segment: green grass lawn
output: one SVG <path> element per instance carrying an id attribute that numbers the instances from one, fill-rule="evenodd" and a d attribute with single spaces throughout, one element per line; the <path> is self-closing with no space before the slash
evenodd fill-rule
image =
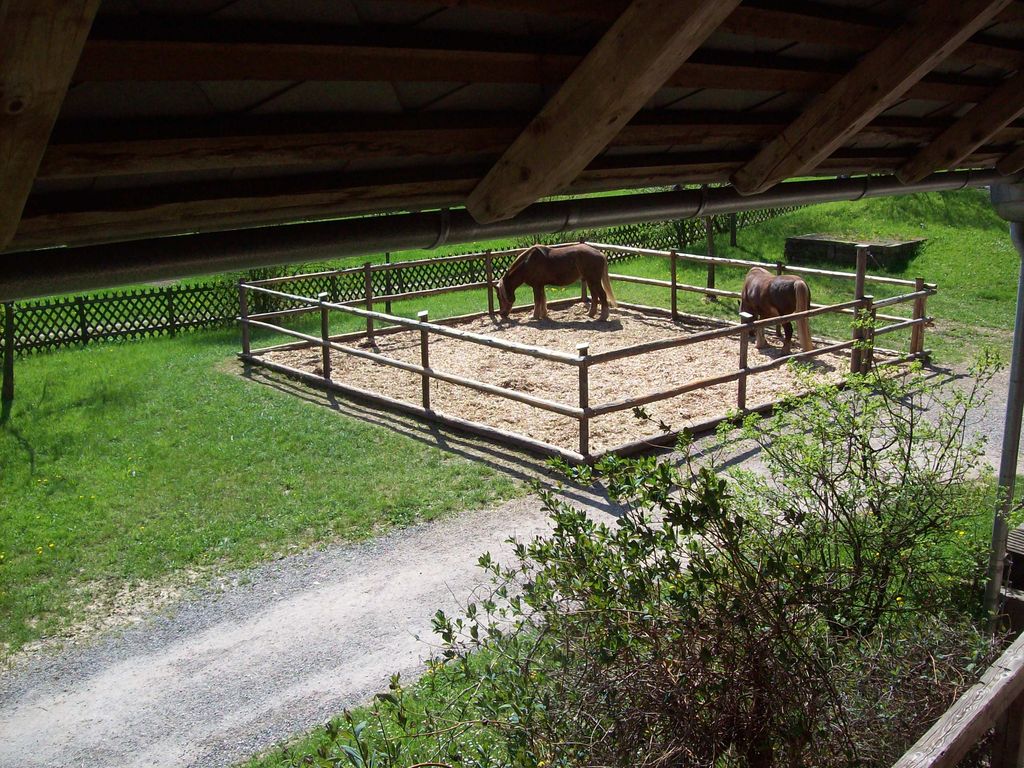
<path id="1" fill-rule="evenodd" d="M 362 537 L 457 510 L 484 505 L 520 492 L 516 482 L 484 466 L 235 376 L 236 331 L 193 334 L 141 343 L 108 344 L 21 359 L 17 365 L 17 395 L 10 421 L 0 431 L 0 648 L 15 649 L 30 640 L 58 632 L 82 616 L 82 607 L 127 584 L 163 579 L 185 570 L 215 566 L 241 567 L 307 546 Z"/>
<path id="2" fill-rule="evenodd" d="M 492 470 L 233 376 L 237 331 L 189 333 L 174 339 L 101 345 L 18 359 L 17 398 L 10 422 L 0 430 L 0 648 L 11 649 L 74 624 L 87 604 L 130 583 L 163 581 L 187 570 L 243 566 L 309 545 L 367 536 L 394 526 L 493 501 L 520 492 L 514 482 Z M 726 234 L 716 241 L 718 255 L 775 262 L 781 257 L 785 236 L 818 231 L 857 237 L 928 237 L 918 256 L 895 275 L 938 282 L 940 291 L 928 304 L 939 325 L 926 337 L 940 362 L 963 362 L 988 343 L 1005 350 L 1012 327 L 1018 259 L 1003 223 L 994 215 L 983 191 L 967 191 L 807 207 L 739 232 L 739 246 L 730 249 Z M 395 303 L 394 313 L 411 317 L 425 308 L 433 319 L 485 309 L 485 291 L 477 290 Z M 735 318 L 735 301 L 709 302 L 700 295 L 682 294 L 681 310 Z M 667 289 L 616 284 L 619 299 L 668 307 Z M 814 301 L 831 303 L 851 297 L 851 281 L 811 279 Z M 615 265 L 614 271 L 660 278 L 669 276 L 665 259 L 646 258 Z M 844 338 L 850 333 L 846 319 L 832 316 L 812 323 L 814 333 Z M 717 286 L 738 290 L 745 270 L 717 268 Z M 364 321 L 336 313 L 331 326 L 334 333 L 361 328 Z M 679 280 L 703 285 L 704 267 L 682 266 Z M 308 317 L 289 325 L 317 334 L 318 318 Z M 548 290 L 551 299 L 578 295 L 578 287 Z M 254 346 L 286 339 L 254 333 Z M 873 291 L 879 299 L 896 290 L 878 285 Z M 421 251 L 392 255 L 396 260 L 423 256 Z M 883 346 L 898 346 L 895 337 L 886 337 Z"/>

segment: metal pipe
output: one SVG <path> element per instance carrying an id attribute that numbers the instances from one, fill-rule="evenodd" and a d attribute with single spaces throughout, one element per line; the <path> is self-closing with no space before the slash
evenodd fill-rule
<path id="1" fill-rule="evenodd" d="M 998 606 L 1004 575 L 1009 512 L 1013 501 L 1020 443 L 1021 423 L 1024 412 L 1024 225 L 1019 221 L 1011 221 L 1010 226 L 1011 239 L 1021 258 L 1009 384 L 998 480 L 1000 496 L 994 516 L 988 575 L 984 600 L 984 607 L 990 621 L 990 628 L 994 631 L 998 624 Z"/>
<path id="2" fill-rule="evenodd" d="M 3 254 L 5 264 L 0 279 L 0 302 L 182 277 L 399 250 L 436 247 L 447 243 L 474 242 L 528 234 L 552 233 L 651 221 L 674 220 L 779 206 L 853 200 L 879 196 L 964 189 L 1017 180 L 991 171 L 958 171 L 933 175 L 916 184 L 903 185 L 893 176 L 781 183 L 764 194 L 744 197 L 730 187 L 555 201 L 535 204 L 510 220 L 480 225 L 463 209 L 375 216 L 158 238 L 140 241 L 34 251 L 16 256 L 11 252 Z"/>

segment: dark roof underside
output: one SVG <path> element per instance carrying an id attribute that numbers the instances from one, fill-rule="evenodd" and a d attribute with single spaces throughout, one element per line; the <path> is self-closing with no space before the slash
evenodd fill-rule
<path id="1" fill-rule="evenodd" d="M 462 206 L 628 6 L 624 0 L 320 0 L 103 0 L 93 18 L 86 7 L 85 41 L 54 106 L 55 122 L 25 188 L 23 207 L 8 224 L 7 251 L 110 242 L 376 212 Z M 955 23 L 970 26 L 969 39 L 929 59 L 897 83 L 892 96 L 872 105 L 864 100 L 873 54 L 932 3 L 885 0 L 815 1 L 747 0 L 724 15 L 625 124 L 553 189 L 524 183 L 531 199 L 557 194 L 743 180 L 751 191 L 790 177 L 899 172 L 908 179 L 948 168 L 995 168 L 1010 174 L 1024 166 L 1024 88 L 1015 80 L 1024 58 L 1024 2 L 979 3 Z M 602 124 L 606 108 L 583 87 L 574 108 Z M 0 149 L 31 154 L 32 141 L 0 136 Z M 827 142 L 820 157 L 794 156 L 792 144 Z M 11 10 L 0 28 L 0 44 L 26 20 Z M 10 0 L 12 8 L 49 6 L 51 0 Z M 0 153 L 0 174 L 15 178 L 20 171 Z M 800 133 L 794 125 L 815 108 L 820 116 Z M 644 48 L 640 38 L 629 41 L 624 57 Z M 73 21 L 49 33 L 72 35 Z M 4 105 L 17 123 L 19 104 Z"/>

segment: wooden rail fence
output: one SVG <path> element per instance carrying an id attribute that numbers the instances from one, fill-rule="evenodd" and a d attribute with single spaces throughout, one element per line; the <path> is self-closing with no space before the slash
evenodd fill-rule
<path id="1" fill-rule="evenodd" d="M 295 375 L 319 386 L 341 391 L 577 462 L 592 461 L 600 456 L 590 449 L 590 422 L 593 418 L 672 398 L 694 390 L 736 382 L 736 409 L 745 411 L 748 378 L 793 361 L 808 360 L 829 353 L 851 350 L 851 372 L 864 373 L 874 364 L 875 338 L 900 331 L 911 330 L 909 353 L 884 350 L 892 363 L 925 357 L 924 330 L 931 319 L 926 314 L 926 300 L 937 288 L 920 279 L 908 280 L 866 274 L 867 252 L 862 248 L 856 273 L 798 267 L 779 267 L 795 274 L 847 279 L 854 283 L 852 300 L 758 321 L 746 315 L 739 322 L 715 321 L 720 326 L 697 334 L 675 336 L 593 354 L 583 345 L 572 354 L 466 331 L 428 320 L 425 311 L 413 319 L 375 310 L 375 302 L 407 299 L 442 293 L 487 288 L 488 311 L 446 320 L 447 323 L 494 314 L 495 264 L 511 258 L 515 251 L 490 252 L 460 257 L 374 265 L 297 277 L 291 276 L 239 284 L 243 338 L 241 356 L 245 361 Z M 611 361 L 733 336 L 738 338 L 739 355 L 736 370 L 638 396 L 594 405 L 589 399 L 590 368 Z M 578 368 L 578 403 L 561 403 L 435 369 L 429 363 L 429 342 L 433 334 Z M 430 398 L 430 379 L 436 379 L 559 414 L 579 421 L 579 445 L 575 451 L 434 411 Z M 783 356 L 758 365 L 750 365 L 747 346 L 750 331 L 829 313 L 854 315 L 850 339 Z M 419 375 L 423 381 L 420 404 L 404 403 L 333 380 L 328 352 L 341 353 Z M 709 288 L 678 283 L 678 261 L 721 267 L 746 269 L 762 263 L 598 243 L 591 244 L 609 254 L 661 257 L 669 263 L 669 281 L 610 273 L 611 280 L 663 287 L 669 289 L 671 310 L 619 302 L 620 306 L 679 319 L 678 292 L 708 293 Z M 448 269 L 479 263 L 480 269 L 462 269 L 464 284 L 376 295 L 377 275 L 394 275 L 388 285 L 411 285 L 402 276 L 403 271 L 443 265 Z M 390 358 L 376 350 L 375 339 L 381 335 L 410 330 L 419 332 L 422 353 L 420 365 Z M 322 377 L 264 359 L 267 352 L 317 345 L 325 351 Z M 338 302 L 318 286 L 358 274 L 364 290 L 361 298 Z M 320 313 L 320 335 L 314 335 L 283 327 L 270 321 L 303 313 Z M 329 313 L 338 312 L 364 319 L 366 332 L 329 335 Z M 274 331 L 300 340 L 252 350 L 250 327 Z M 872 283 L 915 289 L 877 302 L 865 289 Z M 914 317 L 908 318 L 880 313 L 876 310 L 911 301 L 914 305 Z M 625 454 L 651 446 L 651 438 L 613 448 L 613 452 Z M 252 313 L 247 309 L 270 301 L 284 308 Z M 739 299 L 739 292 L 714 289 L 714 295 Z M 358 340 L 373 344 L 373 351 L 344 343 Z M 576 298 L 550 303 L 550 307 L 574 303 Z M 660 436 L 658 440 L 674 439 L 676 433 Z M 300 285 L 307 279 L 311 288 Z"/>

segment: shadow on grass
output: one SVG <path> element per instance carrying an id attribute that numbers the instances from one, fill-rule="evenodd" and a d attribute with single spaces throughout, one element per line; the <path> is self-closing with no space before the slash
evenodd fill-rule
<path id="1" fill-rule="evenodd" d="M 548 460 L 504 444 L 492 443 L 456 429 L 404 415 L 360 401 L 354 398 L 320 390 L 272 371 L 245 364 L 239 374 L 244 378 L 339 413 L 385 429 L 468 460 L 481 463 L 498 472 L 527 483 L 536 483 L 551 489 L 557 488 L 560 497 L 581 505 L 598 509 L 614 516 L 620 516 L 626 510 L 610 500 L 602 488 L 580 486 L 572 483 L 549 465 Z"/>

